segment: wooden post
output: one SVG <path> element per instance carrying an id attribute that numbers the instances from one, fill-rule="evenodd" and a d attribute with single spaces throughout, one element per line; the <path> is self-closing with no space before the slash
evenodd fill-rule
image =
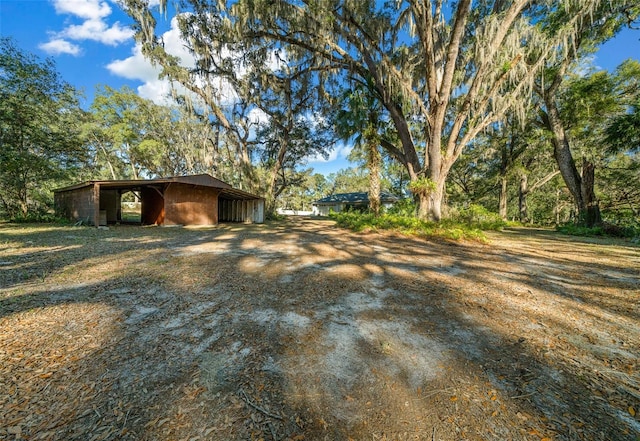
<path id="1" fill-rule="evenodd" d="M 100 184 L 95 183 L 93 189 L 93 221 L 95 228 L 99 227 L 100 213 Z"/>

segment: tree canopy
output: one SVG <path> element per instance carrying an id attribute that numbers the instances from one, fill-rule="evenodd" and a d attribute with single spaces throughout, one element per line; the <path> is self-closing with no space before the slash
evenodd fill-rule
<path id="1" fill-rule="evenodd" d="M 406 168 L 419 204 L 419 217 L 440 220 L 447 178 L 453 165 L 476 137 L 511 111 L 524 118 L 523 110 L 537 79 L 551 66 L 575 59 L 575 53 L 581 41 L 602 39 L 613 34 L 628 19 L 634 19 L 638 14 L 636 3 L 588 1 L 564 2 L 497 1 L 473 3 L 469 0 L 454 3 L 420 0 L 390 2 L 334 0 L 318 0 L 303 2 L 282 0 L 268 1 L 242 0 L 231 2 L 207 0 L 186 0 L 180 3 L 184 11 L 178 18 L 185 23 L 181 28 L 196 60 L 196 68 L 187 72 L 177 68 L 177 60 L 164 54 L 160 39 L 155 34 L 156 21 L 145 1 L 129 0 L 124 3 L 137 23 L 137 36 L 147 56 L 164 67 L 164 74 L 179 81 L 194 83 L 192 76 L 222 65 L 223 52 L 230 49 L 245 63 L 262 65 L 274 54 L 279 54 L 288 64 L 303 67 L 305 72 L 314 72 L 323 92 L 320 96 L 330 102 L 338 96 L 335 89 L 358 83 L 366 86 L 385 110 L 384 117 L 393 123 L 396 142 L 382 137 L 380 144 Z M 214 102 L 208 102 L 215 114 L 220 106 Z"/>
<path id="2" fill-rule="evenodd" d="M 123 6 L 135 21 L 136 38 L 148 60 L 161 68 L 161 76 L 173 83 L 173 105 L 157 105 L 128 89 L 99 88 L 90 109 L 80 110 L 76 92 L 60 79 L 53 64 L 23 53 L 11 42 L 3 39 L 2 166 L 2 208 L 7 215 L 25 214 L 49 193 L 46 189 L 74 178 L 141 178 L 207 172 L 237 187 L 266 196 L 269 213 L 279 206 L 304 207 L 330 192 L 368 190 L 374 213 L 380 189 L 414 197 L 417 217 L 438 221 L 447 214 L 447 207 L 481 204 L 506 218 L 555 223 L 572 219 L 590 226 L 601 222 L 600 203 L 608 210 L 638 211 L 636 193 L 623 191 L 637 171 L 640 68 L 637 61 L 629 60 L 612 73 L 588 68 L 587 56 L 600 44 L 637 19 L 640 7 L 632 1 L 460 1 L 286 0 L 182 0 L 175 5 L 175 17 L 186 49 L 181 58 L 168 51 L 158 29 L 158 20 L 167 20 L 164 0 L 159 9 L 146 0 L 123 0 Z M 326 158 L 339 140 L 348 144 L 359 167 L 340 171 L 322 180 L 307 166 L 312 158 Z"/>
<path id="3" fill-rule="evenodd" d="M 12 39 L 2 38 L 0 42 L 0 204 L 9 217 L 26 216 L 29 211 L 45 209 L 51 198 L 50 191 L 52 184 L 70 177 L 84 162 L 87 156 L 81 137 L 80 122 L 86 117 L 79 106 L 77 91 L 61 79 L 52 60 L 41 60 L 20 50 Z"/>

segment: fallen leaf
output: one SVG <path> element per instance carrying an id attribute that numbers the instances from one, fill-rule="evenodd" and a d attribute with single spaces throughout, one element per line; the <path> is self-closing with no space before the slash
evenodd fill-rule
<path id="1" fill-rule="evenodd" d="M 628 409 L 629 414 L 634 417 L 635 417 L 636 413 L 635 409 L 634 409 L 631 405 Z"/>

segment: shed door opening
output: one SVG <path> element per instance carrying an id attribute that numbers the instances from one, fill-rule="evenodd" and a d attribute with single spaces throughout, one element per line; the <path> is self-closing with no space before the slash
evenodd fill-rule
<path id="1" fill-rule="evenodd" d="M 141 203 L 139 195 L 133 191 L 123 191 L 121 199 L 121 222 L 127 224 L 141 224 Z"/>

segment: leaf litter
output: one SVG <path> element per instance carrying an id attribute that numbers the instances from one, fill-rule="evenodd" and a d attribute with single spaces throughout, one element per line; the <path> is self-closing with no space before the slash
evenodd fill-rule
<path id="1" fill-rule="evenodd" d="M 637 370 L 640 351 L 640 248 L 629 243 L 571 239 L 547 231 L 517 230 L 495 233 L 490 244 L 434 242 L 388 234 L 357 234 L 336 228 L 331 221 L 300 219 L 262 225 L 228 224 L 206 229 L 40 227 L 8 224 L 0 225 L 0 440 L 319 440 L 350 439 L 407 440 L 636 440 L 639 435 L 640 375 Z"/>

